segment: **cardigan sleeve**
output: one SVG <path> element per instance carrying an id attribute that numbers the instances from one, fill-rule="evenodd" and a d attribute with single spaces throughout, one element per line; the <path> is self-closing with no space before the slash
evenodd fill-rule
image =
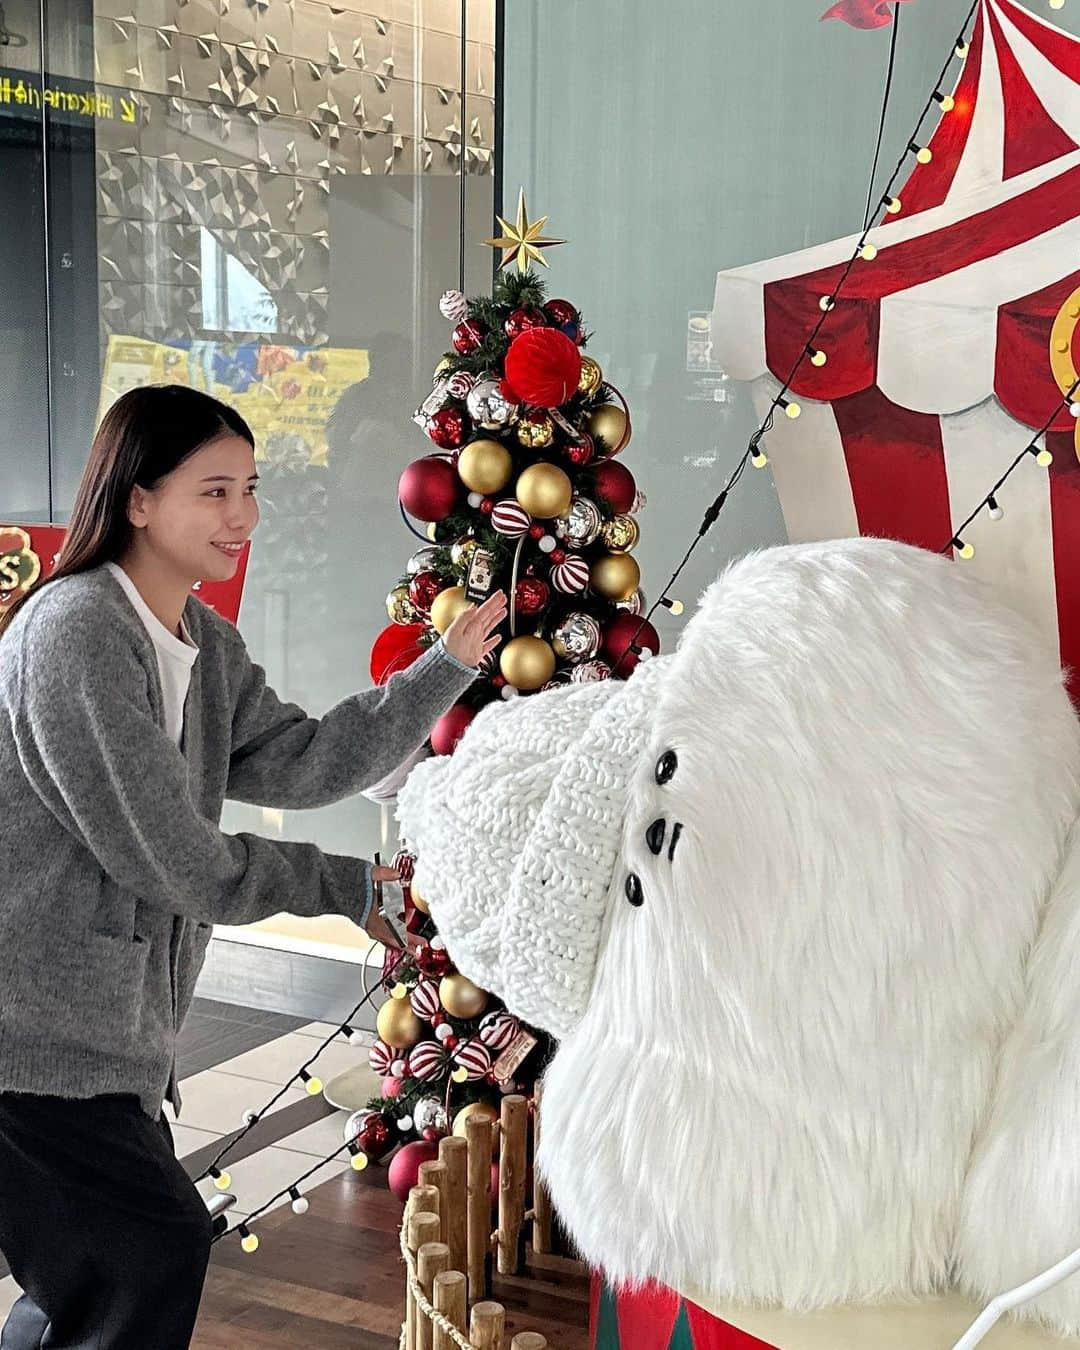
<path id="1" fill-rule="evenodd" d="M 386 685 L 354 694 L 333 707 L 322 718 L 313 718 L 297 705 L 281 701 L 266 681 L 263 669 L 250 660 L 238 634 L 230 658 L 236 670 L 230 677 L 239 687 L 232 724 L 232 745 L 227 793 L 232 800 L 291 809 L 311 808 L 338 801 L 379 783 L 421 749 L 436 722 L 474 682 L 478 671 L 461 663 L 439 641 L 407 669 L 394 675 Z"/>
<path id="2" fill-rule="evenodd" d="M 31 788 L 62 826 L 88 851 L 114 883 L 151 904 L 202 922 L 244 925 L 285 910 L 306 917 L 338 912 L 363 925 L 374 902 L 370 864 L 355 858 L 326 854 L 311 844 L 268 840 L 253 834 L 228 835 L 199 812 L 190 794 L 187 762 L 152 713 L 148 673 L 132 640 L 121 632 L 110 632 L 107 643 L 91 615 L 53 612 L 44 604 L 28 620 L 18 671 L 19 698 L 13 702 L 12 723 L 21 764 Z"/>

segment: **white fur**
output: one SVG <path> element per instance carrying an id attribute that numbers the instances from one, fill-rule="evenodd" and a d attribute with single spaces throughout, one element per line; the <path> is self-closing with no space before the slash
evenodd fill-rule
<path id="1" fill-rule="evenodd" d="M 1079 1244 L 1080 996 L 1072 970 L 1080 948 L 1080 866 L 1071 853 L 1034 959 L 1028 966 L 1080 797 L 1080 730 L 1062 687 L 1056 654 L 1024 619 L 1003 608 L 960 566 L 898 544 L 854 540 L 770 550 L 739 561 L 708 592 L 664 672 L 652 722 L 641 731 L 590 1000 L 547 1073 L 540 1167 L 581 1251 L 616 1280 L 655 1280 L 725 1299 L 802 1309 L 945 1289 L 958 1262 L 963 1288 L 988 1294 L 1029 1275 Z M 1080 1331 L 1080 1281 L 1046 1297 L 1040 1311 L 1062 1330 Z M 644 831 L 659 816 L 685 824 L 673 863 L 647 850 Z M 658 787 L 653 766 L 668 748 L 680 758 L 674 780 Z M 641 876 L 646 903 L 635 910 L 622 897 L 627 869 Z M 532 899 L 541 926 L 546 898 L 539 888 Z M 1027 1014 L 1025 972 L 1035 985 Z"/>

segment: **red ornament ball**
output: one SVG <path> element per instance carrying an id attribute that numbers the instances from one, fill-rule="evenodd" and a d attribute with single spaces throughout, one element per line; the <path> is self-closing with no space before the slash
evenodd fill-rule
<path id="1" fill-rule="evenodd" d="M 452 343 L 456 351 L 460 354 L 465 355 L 473 353 L 482 343 L 487 331 L 484 325 L 475 320 L 467 319 L 459 323 L 454 329 L 452 335 Z"/>
<path id="2" fill-rule="evenodd" d="M 567 556 L 565 550 L 557 547 L 548 555 L 550 560 L 553 565 L 559 564 L 565 561 Z"/>
<path id="3" fill-rule="evenodd" d="M 452 970 L 452 962 L 448 952 L 443 948 L 437 948 L 427 945 L 416 952 L 414 958 L 417 966 L 421 973 L 431 978 L 441 978 Z"/>
<path id="4" fill-rule="evenodd" d="M 603 499 L 617 515 L 631 511 L 637 492 L 637 487 L 633 474 L 618 460 L 609 458 L 600 462 L 594 471 L 593 492 L 595 496 Z"/>
<path id="5" fill-rule="evenodd" d="M 485 497 L 480 503 L 479 509 L 482 514 L 489 515 L 493 513 L 496 504 L 493 498 Z"/>
<path id="6" fill-rule="evenodd" d="M 390 1190 L 403 1205 L 407 1202 L 411 1189 L 417 1184 L 419 1168 L 423 1163 L 437 1160 L 439 1149 L 438 1144 L 430 1141 L 417 1141 L 406 1145 L 395 1155 L 388 1167 L 387 1179 Z"/>
<path id="7" fill-rule="evenodd" d="M 461 703 L 453 707 L 436 722 L 430 737 L 432 747 L 436 755 L 444 756 L 453 754 L 456 747 L 475 715 L 475 710 Z"/>
<path id="8" fill-rule="evenodd" d="M 595 447 L 592 437 L 587 433 L 580 433 L 578 440 L 565 446 L 563 452 L 566 459 L 574 466 L 580 468 L 591 462 L 595 455 Z"/>
<path id="9" fill-rule="evenodd" d="M 506 320 L 504 324 L 504 331 L 512 341 L 523 333 L 536 328 L 542 328 L 547 326 L 547 321 L 543 312 L 533 309 L 520 308 L 513 311 Z"/>
<path id="10" fill-rule="evenodd" d="M 405 1086 L 405 1079 L 394 1077 L 388 1077 L 383 1080 L 381 1087 L 381 1095 L 384 1099 L 388 1099 L 392 1100 L 398 1098 L 404 1090 Z"/>
<path id="11" fill-rule="evenodd" d="M 517 584 L 514 595 L 514 605 L 518 614 L 527 617 L 533 617 L 541 613 L 549 603 L 551 593 L 548 586 L 541 578 L 531 577 L 524 577 Z"/>
<path id="12" fill-rule="evenodd" d="M 537 541 L 543 537 L 546 531 L 544 526 L 538 523 L 534 523 L 528 529 L 528 535 L 532 540 Z"/>
<path id="13" fill-rule="evenodd" d="M 504 687 L 507 682 L 505 677 L 500 674 L 496 674 L 492 679 L 491 682 L 494 687 L 499 688 Z"/>
<path id="14" fill-rule="evenodd" d="M 428 613 L 438 594 L 447 587 L 447 582 L 437 573 L 433 571 L 424 571 L 415 575 L 409 583 L 409 592 L 410 598 L 415 607 L 423 613 Z"/>
<path id="15" fill-rule="evenodd" d="M 371 649 L 369 668 L 372 681 L 377 685 L 382 685 L 396 672 L 405 669 L 421 656 L 425 650 L 418 640 L 425 631 L 425 624 L 401 625 L 392 623 L 380 633 Z"/>
<path id="16" fill-rule="evenodd" d="M 580 332 L 580 315 L 575 306 L 565 299 L 554 299 L 547 302 L 544 306 L 544 312 L 550 322 L 555 326 L 559 328 L 576 342 L 579 338 Z"/>
<path id="17" fill-rule="evenodd" d="M 632 650 L 630 644 L 650 651 L 655 655 L 660 651 L 660 637 L 653 625 L 636 615 L 624 612 L 617 615 L 605 628 L 602 635 L 601 656 L 611 666 L 613 677 L 627 679 L 640 661 L 640 655 Z"/>
<path id="18" fill-rule="evenodd" d="M 445 1049 L 449 1051 L 455 1049 L 459 1043 L 458 1037 L 454 1035 L 446 1036 L 442 1042 Z"/>
<path id="19" fill-rule="evenodd" d="M 469 431 L 469 420 L 461 410 L 451 407 L 446 407 L 439 410 L 430 417 L 426 425 L 427 434 L 434 443 L 444 449 L 456 449 L 464 443 Z"/>
<path id="20" fill-rule="evenodd" d="M 364 1120 L 355 1138 L 355 1142 L 370 1159 L 377 1160 L 383 1157 L 393 1145 L 394 1135 L 389 1123 L 380 1112 L 372 1112 Z"/>
<path id="21" fill-rule="evenodd" d="M 400 502 L 407 512 L 420 520 L 431 522 L 443 520 L 452 512 L 457 501 L 461 483 L 453 463 L 441 456 L 429 455 L 415 461 L 406 467 L 399 480 L 398 493 Z"/>
<path id="22" fill-rule="evenodd" d="M 566 402 L 577 392 L 581 369 L 581 358 L 577 347 L 571 339 L 557 329 L 544 327 L 532 329 L 522 334 L 511 343 L 505 358 L 505 368 L 507 379 L 521 400 L 538 407 L 555 408 Z"/>
<path id="23" fill-rule="evenodd" d="M 422 1134 L 422 1138 L 429 1143 L 437 1143 L 441 1138 L 440 1132 L 433 1126 L 426 1127 Z"/>

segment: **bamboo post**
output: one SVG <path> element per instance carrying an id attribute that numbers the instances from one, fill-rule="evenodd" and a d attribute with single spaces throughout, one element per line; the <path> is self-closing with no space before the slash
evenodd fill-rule
<path id="1" fill-rule="evenodd" d="M 493 1148 L 493 1122 L 473 1115 L 466 1122 L 468 1161 L 467 1205 L 468 1209 L 468 1290 L 470 1302 L 476 1303 L 485 1296 L 487 1284 L 487 1261 L 490 1251 L 492 1197 L 491 1192 L 491 1167 Z"/>
<path id="2" fill-rule="evenodd" d="M 446 1193 L 447 1177 L 446 1165 L 440 1161 L 432 1161 L 421 1164 L 418 1170 L 418 1182 L 422 1185 L 432 1185 L 439 1191 L 440 1203 L 438 1211 L 441 1223 L 441 1235 L 438 1241 L 447 1242 L 448 1226 L 448 1198 Z"/>
<path id="3" fill-rule="evenodd" d="M 547 1350 L 548 1343 L 545 1337 L 539 1333 L 529 1332 L 522 1332 L 515 1336 L 511 1344 L 511 1350 Z"/>
<path id="4" fill-rule="evenodd" d="M 501 1304 L 491 1302 L 480 1302 L 473 1305 L 469 1338 L 476 1350 L 502 1350 L 505 1325 L 505 1311 Z"/>
<path id="5" fill-rule="evenodd" d="M 450 1270 L 436 1275 L 434 1283 L 434 1305 L 437 1311 L 443 1314 L 459 1332 L 464 1333 L 466 1329 L 466 1277 L 462 1272 Z M 434 1339 L 434 1350 L 458 1350 L 446 1332 L 436 1325 Z"/>
<path id="6" fill-rule="evenodd" d="M 428 1212 L 414 1212 L 409 1216 L 407 1231 L 407 1244 L 409 1250 L 415 1258 L 421 1246 L 438 1241 L 440 1228 L 439 1215 Z M 407 1350 L 417 1350 L 418 1340 L 418 1325 L 422 1318 L 409 1283 L 407 1287 L 405 1327 Z"/>
<path id="7" fill-rule="evenodd" d="M 423 1212 L 434 1213 L 441 1217 L 441 1194 L 437 1187 L 430 1185 L 418 1185 L 411 1188 L 409 1200 L 408 1214 Z"/>
<path id="8" fill-rule="evenodd" d="M 542 1085 L 537 1083 L 534 1096 L 534 1166 L 533 1199 L 534 1218 L 533 1229 L 533 1251 L 541 1255 L 550 1255 L 553 1250 L 553 1214 L 550 1196 L 536 1173 L 536 1156 L 539 1150 L 542 1122 L 541 1104 L 542 1100 Z"/>
<path id="9" fill-rule="evenodd" d="M 435 1280 L 438 1275 L 450 1268 L 450 1250 L 445 1244 L 438 1242 L 428 1242 L 419 1248 L 418 1257 L 418 1279 L 429 1302 L 433 1302 Z M 415 1312 L 416 1322 L 416 1350 L 433 1350 L 434 1324 L 418 1307 Z"/>
<path id="10" fill-rule="evenodd" d="M 451 1270 L 466 1271 L 468 1260 L 468 1207 L 467 1164 L 468 1145 L 466 1139 L 452 1136 L 441 1139 L 439 1159 L 446 1167 L 447 1230 L 445 1240 L 451 1251 Z"/>
<path id="11" fill-rule="evenodd" d="M 525 1209 L 528 1103 L 525 1097 L 516 1094 L 504 1097 L 502 1104 L 501 1133 L 499 1215 L 497 1253 L 498 1272 L 502 1275 L 513 1275 L 517 1271 L 519 1244 Z"/>

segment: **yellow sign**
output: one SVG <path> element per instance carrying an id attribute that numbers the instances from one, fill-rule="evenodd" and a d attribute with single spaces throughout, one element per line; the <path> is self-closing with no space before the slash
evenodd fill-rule
<path id="1" fill-rule="evenodd" d="M 126 389 L 151 383 L 178 383 L 204 391 L 234 407 L 248 423 L 255 435 L 257 460 L 296 465 L 326 466 L 328 457 L 327 422 L 345 389 L 368 378 L 370 366 L 366 349 L 318 347 L 251 342 L 241 344 L 198 339 L 169 344 L 115 334 L 109 338 L 102 381 L 99 417 Z"/>
<path id="2" fill-rule="evenodd" d="M 1050 364 L 1057 384 L 1063 396 L 1075 402 L 1080 396 L 1077 383 L 1080 378 L 1075 364 L 1073 343 L 1077 327 L 1080 322 L 1080 287 L 1067 298 L 1056 317 L 1051 331 L 1050 346 Z M 1077 419 L 1074 434 L 1074 447 L 1080 459 L 1080 419 Z"/>
<path id="3" fill-rule="evenodd" d="M 102 92 L 93 86 L 72 82 L 61 82 L 50 77 L 48 84 L 25 74 L 0 72 L 0 112 L 5 106 L 16 111 L 29 111 L 47 108 L 88 120 L 118 120 L 129 123 L 136 121 L 138 103 L 133 93 L 114 96 L 114 91 Z"/>
<path id="4" fill-rule="evenodd" d="M 0 604 L 29 589 L 40 576 L 41 566 L 39 557 L 32 549 L 30 535 L 20 527 L 0 525 Z"/>

